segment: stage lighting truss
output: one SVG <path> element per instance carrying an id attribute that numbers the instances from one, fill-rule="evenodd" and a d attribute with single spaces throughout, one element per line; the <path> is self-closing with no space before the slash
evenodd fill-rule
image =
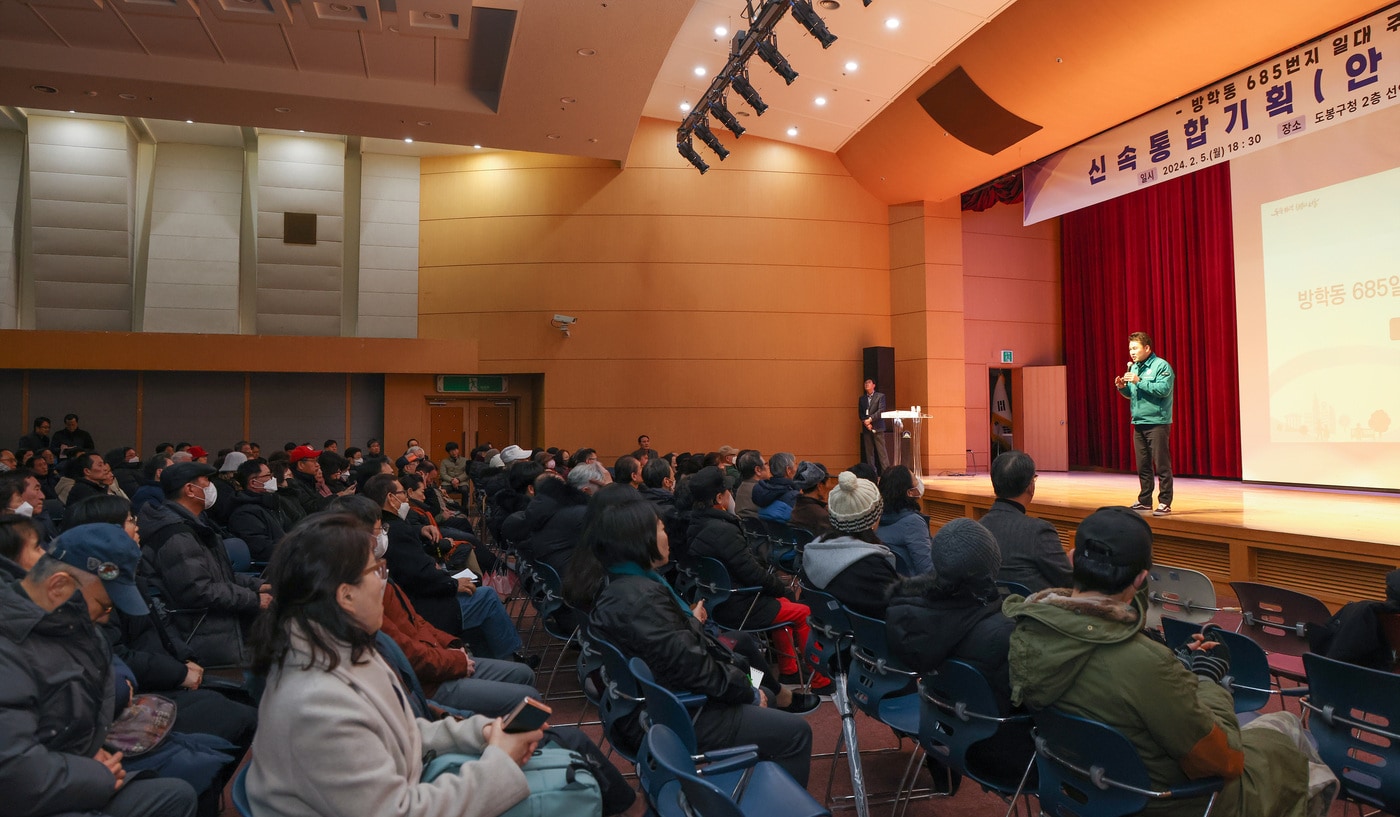
<path id="1" fill-rule="evenodd" d="M 814 9 L 811 0 L 758 0 L 746 0 L 746 8 L 740 15 L 750 23 L 749 30 L 737 32 L 731 42 L 729 58 L 699 100 L 687 114 L 677 130 L 677 151 L 703 174 L 710 168 L 695 150 L 692 137 L 698 137 L 722 160 L 730 154 L 710 128 L 708 117 L 712 115 L 728 128 L 735 138 L 742 136 L 745 129 L 727 107 L 727 92 L 731 87 L 761 116 L 768 107 L 749 80 L 748 61 L 755 53 L 789 85 L 799 76 L 777 47 L 774 29 L 778 21 L 791 9 L 794 18 L 826 49 L 837 39 Z M 869 6 L 872 0 L 863 0 L 864 6 Z"/>

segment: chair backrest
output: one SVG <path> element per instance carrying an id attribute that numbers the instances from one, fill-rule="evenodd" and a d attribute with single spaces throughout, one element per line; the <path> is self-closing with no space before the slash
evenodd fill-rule
<path id="1" fill-rule="evenodd" d="M 616 646 L 600 637 L 595 631 L 593 635 L 593 642 L 602 659 L 601 676 L 603 683 L 598 706 L 605 736 L 614 749 L 630 760 L 636 760 L 626 742 L 619 742 L 616 731 L 620 721 L 635 712 L 644 702 L 643 693 L 628 664 L 627 660 Z"/>
<path id="2" fill-rule="evenodd" d="M 235 573 L 247 573 L 252 571 L 252 563 L 251 554 L 248 546 L 244 540 L 234 537 L 223 537 L 222 542 L 231 565 Z"/>
<path id="3" fill-rule="evenodd" d="M 712 611 L 732 596 L 732 581 L 724 564 L 713 557 L 696 557 L 692 563 L 696 577 L 696 593 L 705 600 L 707 610 Z"/>
<path id="4" fill-rule="evenodd" d="M 253 817 L 251 806 L 248 799 L 247 790 L 247 777 L 251 764 L 251 757 L 247 762 L 239 769 L 233 781 L 231 792 L 232 803 L 240 817 Z"/>
<path id="5" fill-rule="evenodd" d="M 1137 814 L 1144 809 L 1149 799 L 1146 795 L 1119 787 L 1124 785 L 1143 790 L 1152 789 L 1149 775 L 1134 746 L 1122 734 L 1100 722 L 1048 709 L 1035 715 L 1036 759 L 1039 776 L 1038 796 L 1042 813 L 1062 817 L 1124 817 Z M 1118 784 L 1098 785 L 1098 778 Z"/>
<path id="6" fill-rule="evenodd" d="M 657 683 L 651 670 L 642 659 L 634 657 L 629 660 L 629 669 L 639 685 L 645 699 L 645 709 L 648 726 L 660 724 L 672 730 L 680 738 L 691 754 L 697 753 L 697 740 L 689 711 L 680 700 L 675 693 Z"/>
<path id="7" fill-rule="evenodd" d="M 604 683 L 602 679 L 603 656 L 593 638 L 586 620 L 581 622 L 576 633 L 576 641 L 579 646 L 579 653 L 576 667 L 580 688 L 587 700 L 595 706 L 599 706 L 604 690 Z"/>
<path id="8" fill-rule="evenodd" d="M 938 757 L 948 766 L 983 786 L 1006 794 L 1015 790 L 1016 784 L 1007 785 L 973 765 L 969 766 L 968 751 L 972 745 L 994 736 L 1005 722 L 1021 722 L 1029 726 L 1030 716 L 1022 715 L 1002 718 L 995 694 L 985 676 L 972 665 L 957 660 L 947 660 L 934 672 L 920 678 L 920 716 L 918 742 L 931 755 Z M 1031 751 L 1020 760 L 1023 768 L 1031 761 Z"/>
<path id="9" fill-rule="evenodd" d="M 1392 661 L 1391 666 L 1391 672 L 1400 671 L 1400 613 L 1383 613 L 1378 616 L 1381 630 L 1384 638 L 1391 652 Z"/>
<path id="10" fill-rule="evenodd" d="M 1344 796 L 1379 808 L 1389 813 L 1400 813 L 1400 675 L 1344 663 L 1315 654 L 1303 655 L 1310 691 L 1303 704 L 1311 711 L 1307 727 L 1316 740 L 1318 752 L 1340 781 Z"/>
<path id="11" fill-rule="evenodd" d="M 1148 611 L 1147 627 L 1158 627 L 1164 614 L 1182 621 L 1201 623 L 1211 621 L 1218 611 L 1216 591 L 1210 579 L 1205 574 L 1189 569 L 1155 564 L 1150 568 L 1147 585 Z"/>
<path id="12" fill-rule="evenodd" d="M 1023 597 L 1028 597 L 1033 593 L 1028 586 L 1017 582 L 1006 580 L 997 580 L 995 582 L 1000 598 L 1004 599 L 1011 595 L 1019 595 Z"/>
<path id="13" fill-rule="evenodd" d="M 678 796 L 684 801 L 678 804 L 678 812 L 708 817 L 743 817 L 743 813 L 735 802 L 723 791 L 699 775 L 690 752 L 680 737 L 666 726 L 658 724 L 650 728 L 645 739 L 645 752 L 648 759 L 661 767 L 665 773 L 680 781 Z M 665 804 L 657 804 L 663 814 L 670 811 Z"/>
<path id="14" fill-rule="evenodd" d="M 853 633 L 845 608 L 829 593 L 804 585 L 801 594 L 801 602 L 809 607 L 809 638 L 803 650 L 806 661 L 831 677 L 845 676 L 846 659 Z"/>
<path id="15" fill-rule="evenodd" d="M 1230 669 L 1231 691 L 1234 702 L 1234 711 L 1238 713 L 1259 711 L 1269 702 L 1271 681 L 1267 656 L 1263 649 L 1247 635 L 1216 628 L 1212 630 L 1212 639 L 1222 642 L 1230 650 Z M 1168 646 L 1174 649 L 1190 641 L 1191 635 L 1201 631 L 1201 626 L 1195 622 L 1179 620 L 1164 616 L 1161 620 L 1163 634 Z"/>
<path id="16" fill-rule="evenodd" d="M 1326 623 L 1333 615 L 1323 602 L 1306 594 L 1265 584 L 1250 582 L 1231 582 L 1231 587 L 1239 601 L 1243 615 L 1240 631 L 1248 634 L 1266 651 L 1296 656 L 1309 652 L 1309 644 L 1304 630 L 1309 623 Z"/>
<path id="17" fill-rule="evenodd" d="M 880 702 L 886 699 L 916 694 L 910 690 L 911 683 L 918 676 L 889 653 L 886 632 L 886 622 L 859 614 L 844 607 L 852 627 L 853 634 L 852 663 L 847 679 L 847 690 L 856 706 L 873 717 L 880 718 Z"/>

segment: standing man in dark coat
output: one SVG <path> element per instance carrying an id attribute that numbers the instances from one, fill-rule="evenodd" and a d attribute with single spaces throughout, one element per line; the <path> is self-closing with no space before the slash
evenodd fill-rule
<path id="1" fill-rule="evenodd" d="M 876 468 L 877 473 L 882 473 L 888 464 L 888 456 L 884 442 L 885 422 L 881 415 L 886 409 L 885 395 L 875 390 L 876 385 L 872 378 L 864 380 L 864 393 L 860 398 L 858 404 L 858 412 L 862 425 L 862 442 L 863 460 Z"/>

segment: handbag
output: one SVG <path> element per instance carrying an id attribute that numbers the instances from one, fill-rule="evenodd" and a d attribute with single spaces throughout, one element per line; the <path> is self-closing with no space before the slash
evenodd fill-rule
<path id="1" fill-rule="evenodd" d="M 536 749 L 529 761 L 522 767 L 531 795 L 505 812 L 501 817 L 602 817 L 602 799 L 600 787 L 588 762 L 578 753 L 556 746 L 544 746 Z M 460 753 L 435 754 L 425 758 L 421 782 L 429 782 L 445 774 L 456 774 L 464 764 L 480 760 L 480 755 Z"/>
<path id="2" fill-rule="evenodd" d="M 142 694 L 134 697 L 111 725 L 104 741 L 104 747 L 112 752 L 119 752 L 128 757 L 136 757 L 151 751 L 161 744 L 169 734 L 175 722 L 177 711 L 176 703 L 167 698 L 151 694 Z"/>

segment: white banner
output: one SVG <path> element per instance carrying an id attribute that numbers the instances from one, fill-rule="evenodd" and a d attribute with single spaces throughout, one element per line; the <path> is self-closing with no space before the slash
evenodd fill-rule
<path id="1" fill-rule="evenodd" d="M 1320 129 L 1400 102 L 1400 13 L 1394 5 L 1356 23 L 1335 30 L 1283 54 L 1025 167 L 1024 172 L 1024 224 L 1028 225 L 1116 197 L 1236 156 L 1273 146 L 1311 130 Z"/>

